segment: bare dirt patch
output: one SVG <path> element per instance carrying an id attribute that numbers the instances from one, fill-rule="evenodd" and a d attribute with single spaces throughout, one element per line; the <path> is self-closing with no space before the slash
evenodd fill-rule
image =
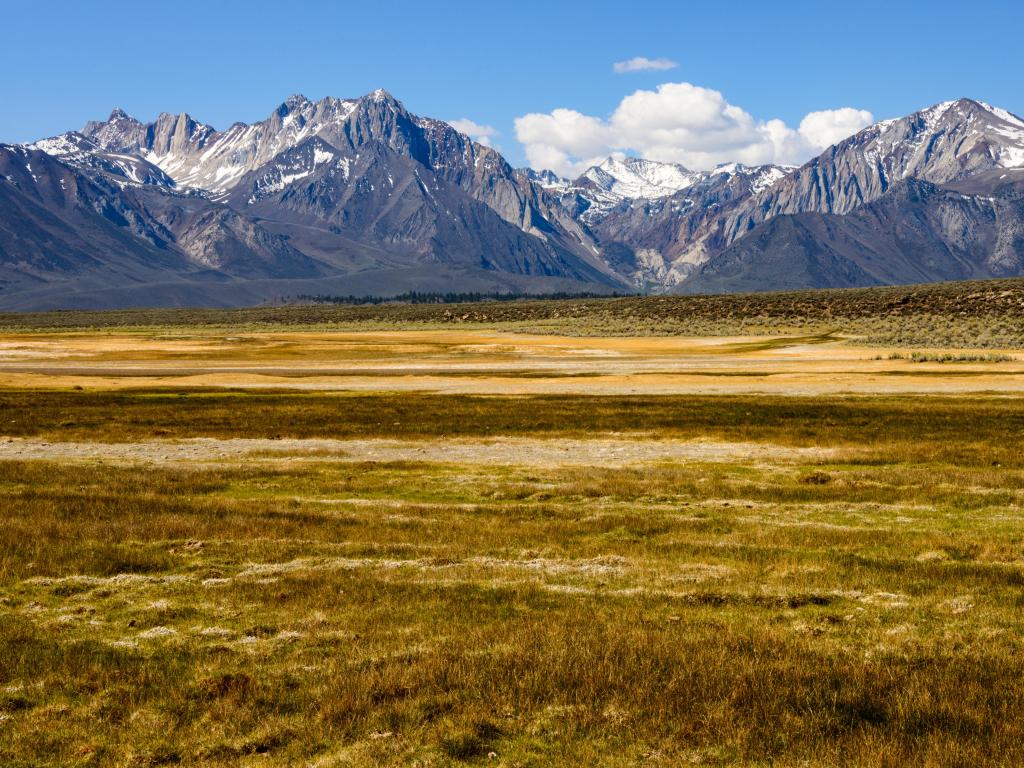
<path id="1" fill-rule="evenodd" d="M 831 455 L 833 450 L 821 448 L 800 448 L 758 443 L 706 441 L 678 441 L 610 438 L 578 439 L 540 439 L 507 437 L 482 440 L 458 439 L 420 440 L 238 439 L 196 438 L 182 440 L 121 443 L 67 442 L 17 438 L 0 438 L 0 460 L 95 461 L 156 464 L 231 461 L 245 458 L 268 460 L 337 460 L 357 462 L 417 462 L 522 466 L 581 465 L 618 466 L 649 462 L 721 462 L 742 461 L 751 463 L 807 460 Z"/>

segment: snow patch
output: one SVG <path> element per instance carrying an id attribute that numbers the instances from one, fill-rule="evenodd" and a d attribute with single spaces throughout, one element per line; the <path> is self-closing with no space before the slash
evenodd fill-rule
<path id="1" fill-rule="evenodd" d="M 680 165 L 672 163 L 664 163 L 636 158 L 620 158 L 610 157 L 602 163 L 586 171 L 583 176 L 605 191 L 620 197 L 634 199 L 638 198 L 653 199 L 669 196 L 687 188 L 702 178 L 702 174 L 692 172 Z"/>

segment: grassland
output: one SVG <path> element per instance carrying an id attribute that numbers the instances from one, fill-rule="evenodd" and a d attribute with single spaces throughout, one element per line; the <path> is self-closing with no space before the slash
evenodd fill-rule
<path id="1" fill-rule="evenodd" d="M 980 353 L 931 336 L 917 350 L 853 337 L 798 316 L 791 331 L 709 338 L 602 336 L 526 335 L 520 325 L 380 327 L 298 329 L 210 313 L 211 322 L 65 325 L 64 313 L 0 327 L 0 764 L 7 766 L 443 766 L 447 765 L 998 766 L 1024 764 L 1024 450 L 1024 402 L 1017 388 L 1019 343 Z M 941 315 L 957 328 L 960 308 Z"/>
<path id="2" fill-rule="evenodd" d="M 638 297 L 549 301 L 487 302 L 458 305 L 405 304 L 387 305 L 290 305 L 231 310 L 182 309 L 0 314 L 0 329 L 45 331 L 109 329 L 187 328 L 193 333 L 208 329 L 324 329 L 497 328 L 528 333 L 593 336 L 728 336 L 839 332 L 877 345 L 978 348 L 1024 347 L 1024 279 L 1008 279 L 926 285 L 742 295 Z"/>

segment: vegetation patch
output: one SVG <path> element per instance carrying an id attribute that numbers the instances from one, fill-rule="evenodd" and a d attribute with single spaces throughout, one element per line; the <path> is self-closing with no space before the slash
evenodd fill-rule
<path id="1" fill-rule="evenodd" d="M 200 336 L 212 329 L 256 330 L 305 329 L 487 328 L 567 335 L 600 336 L 661 336 L 782 335 L 841 332 L 875 345 L 917 347 L 1012 348 L 1024 347 L 1024 279 L 1006 279 L 889 287 L 702 296 L 586 297 L 551 299 L 484 301 L 458 304 L 419 303 L 409 296 L 406 303 L 347 305 L 300 303 L 244 309 L 185 309 L 51 312 L 47 313 L 0 314 L 0 330 L 61 332 L 106 329 L 122 332 L 149 329 L 185 329 Z"/>
<path id="2" fill-rule="evenodd" d="M 268 433 L 405 436 L 425 447 L 443 446 L 451 433 L 578 445 L 615 431 L 640 445 L 684 438 L 813 447 L 820 452 L 734 453 L 710 461 L 635 458 L 584 465 L 532 463 L 525 446 L 519 462 L 496 467 L 473 459 L 374 462 L 286 445 L 284 452 L 164 466 L 122 458 L 58 464 L 40 460 L 0 460 L 0 761 L 7 765 L 263 765 L 498 764 L 502 765 L 705 764 L 1001 765 L 1024 760 L 1024 703 L 1019 625 L 1024 467 L 1016 447 L 1024 414 L 1015 398 L 487 398 L 161 392 L 5 392 L 7 428 L 38 437 L 129 441 L 164 428 L 164 440 Z"/>
<path id="3" fill-rule="evenodd" d="M 888 360 L 907 360 L 918 363 L 997 363 L 1014 361 L 1013 357 L 1008 355 L 991 353 L 986 354 L 945 352 L 929 352 L 916 351 L 906 354 L 897 352 L 890 354 Z"/>

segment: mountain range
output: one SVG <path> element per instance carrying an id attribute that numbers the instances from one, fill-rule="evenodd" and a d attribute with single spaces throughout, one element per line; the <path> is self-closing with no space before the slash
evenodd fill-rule
<path id="1" fill-rule="evenodd" d="M 107 120 L 27 145 L 0 145 L 0 307 L 8 309 L 181 305 L 238 306 L 308 294 L 391 295 L 412 290 L 446 292 L 713 292 L 895 284 L 1024 274 L 1024 120 L 981 102 L 963 99 L 870 126 L 799 167 L 723 165 L 704 172 L 636 157 L 612 157 L 571 180 L 547 171 L 512 168 L 496 150 L 473 141 L 443 121 L 415 116 L 388 92 L 380 90 L 357 99 L 289 97 L 263 121 L 217 130 L 185 114 L 164 114 L 145 124 L 116 108 Z"/>

